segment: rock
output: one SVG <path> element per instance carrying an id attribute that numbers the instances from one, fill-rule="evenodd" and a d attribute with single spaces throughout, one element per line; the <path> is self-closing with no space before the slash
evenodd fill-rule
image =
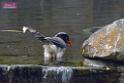
<path id="1" fill-rule="evenodd" d="M 116 21 L 114 21 L 114 22 L 103 27 L 92 34 L 88 39 L 84 41 L 82 47 L 81 46 L 82 55 L 92 58 L 99 57 L 99 58 L 103 58 L 108 57 L 113 59 L 124 60 L 124 19 L 120 19 Z"/>

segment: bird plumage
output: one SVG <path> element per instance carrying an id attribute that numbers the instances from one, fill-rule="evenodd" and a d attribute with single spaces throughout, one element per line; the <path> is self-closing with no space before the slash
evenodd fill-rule
<path id="1" fill-rule="evenodd" d="M 52 59 L 59 61 L 62 61 L 62 58 L 65 52 L 66 48 L 70 43 L 71 46 L 70 40 L 68 34 L 64 32 L 60 32 L 55 35 L 56 36 L 51 37 L 47 37 L 42 34 L 39 32 L 38 32 L 35 30 L 31 28 L 24 26 L 23 29 L 24 34 L 27 30 L 31 32 L 34 36 L 35 37 L 39 40 L 45 44 L 43 45 L 44 51 L 44 62 L 45 64 L 50 63 L 48 62 Z"/>

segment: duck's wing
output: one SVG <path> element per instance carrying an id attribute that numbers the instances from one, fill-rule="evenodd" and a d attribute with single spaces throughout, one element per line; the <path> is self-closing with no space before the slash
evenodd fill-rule
<path id="1" fill-rule="evenodd" d="M 44 38 L 46 38 L 46 36 L 45 36 L 39 32 L 34 29 L 31 28 L 26 26 L 23 26 L 23 30 L 22 28 L 24 34 L 25 32 L 26 34 L 26 31 L 32 32 L 30 33 L 37 39 L 43 42 L 50 42 Z"/>
<path id="2" fill-rule="evenodd" d="M 53 44 L 56 45 L 57 47 L 60 47 L 60 48 L 66 48 L 66 43 L 60 38 L 59 37 L 46 37 L 45 39 L 48 40 L 46 41 L 48 44 L 50 43 L 50 44 Z M 48 42 L 47 41 L 48 41 Z"/>
<path id="3" fill-rule="evenodd" d="M 58 47 L 62 48 L 66 48 L 66 44 L 61 38 L 57 37 L 47 37 L 42 34 L 34 29 L 24 26 L 23 29 L 24 34 L 27 30 L 31 32 L 35 38 L 36 38 L 42 42 L 46 44 L 53 44 L 57 46 Z"/>

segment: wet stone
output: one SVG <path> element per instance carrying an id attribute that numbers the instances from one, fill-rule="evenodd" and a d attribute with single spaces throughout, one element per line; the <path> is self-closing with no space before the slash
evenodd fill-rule
<path id="1" fill-rule="evenodd" d="M 102 58 L 115 60 L 122 61 L 124 60 L 124 35 L 123 37 L 124 33 L 124 19 L 120 19 L 115 21 L 114 22 L 103 27 L 92 34 L 88 39 L 84 41 L 82 47 L 81 46 L 82 50 L 80 51 L 82 51 L 82 55 L 86 57 L 95 58 Z"/>

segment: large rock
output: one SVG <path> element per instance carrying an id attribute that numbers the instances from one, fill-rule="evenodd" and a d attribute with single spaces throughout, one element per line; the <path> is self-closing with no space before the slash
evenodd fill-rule
<path id="1" fill-rule="evenodd" d="M 101 57 L 99 58 L 103 57 L 101 58 L 105 57 L 103 58 L 108 57 L 112 57 L 110 58 L 117 57 L 115 58 L 120 60 L 124 59 L 124 52 L 123 54 L 124 50 L 124 19 L 120 19 L 116 21 L 114 21 L 114 22 L 103 27 L 92 34 L 88 39 L 84 41 L 82 46 L 81 48 L 82 54 L 88 57 Z"/>

